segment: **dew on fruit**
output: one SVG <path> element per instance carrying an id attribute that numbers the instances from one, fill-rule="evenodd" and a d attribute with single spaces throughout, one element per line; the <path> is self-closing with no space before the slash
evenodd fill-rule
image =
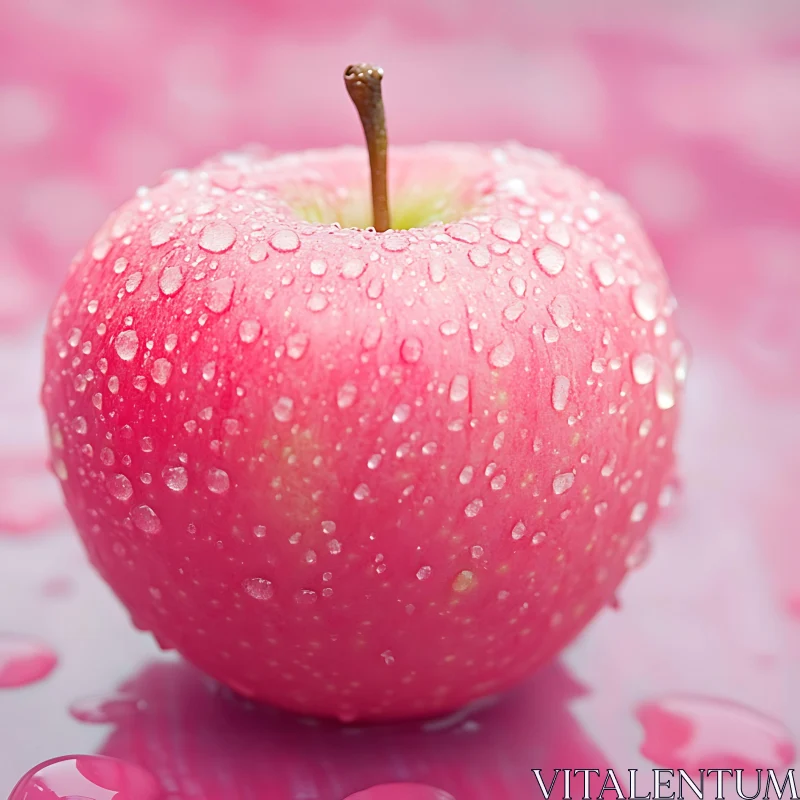
<path id="1" fill-rule="evenodd" d="M 392 414 L 392 421 L 399 424 L 407 421 L 410 415 L 411 411 L 410 405 L 403 403 L 397 405 Z"/>
<path id="2" fill-rule="evenodd" d="M 249 344 L 255 342 L 258 338 L 261 332 L 262 326 L 257 320 L 248 319 L 250 320 L 244 320 L 240 323 L 238 331 L 240 340 L 244 343 Z"/>
<path id="3" fill-rule="evenodd" d="M 230 249 L 233 245 L 236 239 L 236 230 L 231 224 L 223 220 L 211 222 L 204 227 L 201 232 L 199 242 L 199 247 L 207 252 L 216 253 L 221 253 Z"/>
<path id="4" fill-rule="evenodd" d="M 216 371 L 216 363 L 212 361 L 205 364 L 202 369 L 201 373 L 203 380 L 207 381 L 211 381 L 215 377 Z"/>
<path id="5" fill-rule="evenodd" d="M 448 320 L 443 322 L 442 322 L 439 328 L 440 333 L 444 336 L 452 336 L 456 334 L 460 330 L 460 326 L 458 322 L 454 320 Z"/>
<path id="6" fill-rule="evenodd" d="M 605 370 L 608 361 L 604 358 L 594 358 L 591 363 L 591 369 L 593 373 L 598 374 L 602 374 Z"/>
<path id="7" fill-rule="evenodd" d="M 416 576 L 418 580 L 423 581 L 429 578 L 433 569 L 428 565 L 423 566 L 417 571 Z"/>
<path id="8" fill-rule="evenodd" d="M 655 368 L 656 364 L 655 359 L 650 353 L 639 353 L 632 358 L 631 365 L 632 374 L 635 382 L 640 385 L 646 385 L 652 382 L 655 374 Z"/>
<path id="9" fill-rule="evenodd" d="M 265 260 L 268 256 L 267 244 L 264 242 L 256 242 L 249 248 L 248 255 L 249 260 L 254 263 L 258 263 Z"/>
<path id="10" fill-rule="evenodd" d="M 608 507 L 608 503 L 603 501 L 602 501 L 595 504 L 593 508 L 595 515 L 599 517 L 603 515 L 607 511 Z"/>
<path id="11" fill-rule="evenodd" d="M 561 495 L 570 489 L 573 485 L 575 476 L 571 473 L 563 473 L 555 476 L 552 484 L 554 493 L 557 495 Z"/>
<path id="12" fill-rule="evenodd" d="M 166 352 L 172 352 L 176 347 L 178 343 L 178 336 L 175 334 L 168 334 L 165 339 L 164 347 Z"/>
<path id="13" fill-rule="evenodd" d="M 295 593 L 294 598 L 295 603 L 300 606 L 310 606 L 316 603 L 318 599 L 318 596 L 316 591 L 309 589 L 302 589 Z"/>
<path id="14" fill-rule="evenodd" d="M 142 281 L 143 277 L 142 273 L 138 271 L 131 274 L 128 278 L 125 284 L 125 291 L 129 294 L 134 292 L 140 285 Z"/>
<path id="15" fill-rule="evenodd" d="M 522 539 L 525 534 L 526 530 L 526 526 L 523 521 L 520 520 L 512 527 L 511 534 L 512 539 L 516 541 Z"/>
<path id="16" fill-rule="evenodd" d="M 88 430 L 88 424 L 85 418 L 80 415 L 73 420 L 72 427 L 75 432 L 79 435 L 85 435 Z"/>
<path id="17" fill-rule="evenodd" d="M 204 301 L 206 308 L 215 313 L 222 313 L 228 309 L 231 303 L 234 289 L 234 281 L 230 278 L 222 278 L 211 282 L 208 286 L 205 295 Z"/>
<path id="18" fill-rule="evenodd" d="M 484 245 L 477 245 L 468 251 L 468 257 L 470 261 L 475 267 L 482 268 L 488 267 L 491 262 L 491 255 L 489 249 Z"/>
<path id="19" fill-rule="evenodd" d="M 449 392 L 449 398 L 452 402 L 456 403 L 464 401 L 469 396 L 469 380 L 467 376 L 462 374 L 459 374 L 454 376 L 451 382 Z"/>
<path id="20" fill-rule="evenodd" d="M 340 554 L 342 550 L 342 546 L 340 542 L 336 539 L 331 539 L 328 543 L 328 549 L 331 554 L 336 555 Z"/>
<path id="21" fill-rule="evenodd" d="M 121 501 L 127 501 L 133 496 L 133 487 L 131 482 L 124 474 L 113 474 L 108 479 L 106 484 L 109 492 L 112 496 Z"/>
<path id="22" fill-rule="evenodd" d="M 511 322 L 514 322 L 520 318 L 524 312 L 526 308 L 525 304 L 521 301 L 517 301 L 505 307 L 503 311 L 503 315 L 505 319 Z"/>
<path id="23" fill-rule="evenodd" d="M 634 287 L 631 294 L 632 302 L 635 312 L 641 319 L 648 322 L 655 319 L 658 311 L 659 293 L 659 289 L 655 284 L 648 282 L 643 282 Z"/>
<path id="24" fill-rule="evenodd" d="M 458 573 L 453 581 L 452 586 L 453 590 L 458 593 L 463 593 L 473 589 L 476 581 L 474 573 L 469 570 L 463 570 Z"/>
<path id="25" fill-rule="evenodd" d="M 371 470 L 377 469 L 381 462 L 382 458 L 381 454 L 374 454 L 367 460 L 367 467 Z"/>
<path id="26" fill-rule="evenodd" d="M 464 510 L 464 514 L 469 518 L 473 518 L 476 517 L 483 507 L 484 503 L 480 498 L 475 498 L 467 504 Z"/>
<path id="27" fill-rule="evenodd" d="M 461 471 L 459 475 L 459 482 L 463 485 L 467 485 L 472 481 L 474 474 L 474 468 L 470 465 L 466 465 Z"/>
<path id="28" fill-rule="evenodd" d="M 508 218 L 501 218 L 494 221 L 491 228 L 492 233 L 497 237 L 508 242 L 515 243 L 519 242 L 521 238 L 521 229 L 519 223 L 515 220 Z"/>
<path id="29" fill-rule="evenodd" d="M 406 234 L 402 232 L 390 231 L 383 236 L 381 240 L 381 247 L 388 252 L 401 252 L 408 248 L 408 238 Z"/>
<path id="30" fill-rule="evenodd" d="M 556 342 L 560 339 L 560 333 L 558 328 L 554 327 L 547 327 L 542 331 L 543 340 L 548 344 L 552 344 Z"/>
<path id="31" fill-rule="evenodd" d="M 159 358 L 154 361 L 151 370 L 151 375 L 155 383 L 162 386 L 166 384 L 171 374 L 173 366 L 171 362 L 164 358 Z"/>
<path id="32" fill-rule="evenodd" d="M 341 409 L 346 409 L 353 405 L 356 399 L 358 391 L 354 383 L 348 382 L 341 386 L 337 392 L 337 406 Z"/>
<path id="33" fill-rule="evenodd" d="M 292 229 L 282 229 L 277 231 L 270 237 L 269 242 L 270 246 L 275 250 L 279 252 L 293 252 L 298 250 L 301 245 L 298 235 Z"/>
<path id="34" fill-rule="evenodd" d="M 658 370 L 656 377 L 655 388 L 656 403 L 659 409 L 663 410 L 667 410 L 671 408 L 675 405 L 675 394 L 674 379 L 672 373 L 663 367 Z"/>
<path id="35" fill-rule="evenodd" d="M 550 276 L 557 276 L 563 269 L 566 262 L 566 256 L 563 250 L 555 244 L 546 244 L 534 250 L 534 256 L 537 263 L 544 273 Z"/>
<path id="36" fill-rule="evenodd" d="M 616 279 L 614 268 L 612 263 L 606 260 L 598 260 L 593 262 L 591 266 L 592 272 L 599 286 L 606 288 L 612 286 Z"/>
<path id="37" fill-rule="evenodd" d="M 470 553 L 472 558 L 477 560 L 481 558 L 484 554 L 484 548 L 480 545 L 475 545 L 470 548 Z"/>
<path id="38" fill-rule="evenodd" d="M 519 298 L 524 297 L 527 287 L 525 280 L 519 276 L 514 275 L 509 281 L 509 285 L 513 293 Z"/>
<path id="39" fill-rule="evenodd" d="M 560 375 L 555 377 L 553 381 L 551 399 L 553 408 L 557 411 L 563 411 L 566 406 L 570 388 L 570 380 L 565 376 Z"/>
<path id="40" fill-rule="evenodd" d="M 265 538 L 267 533 L 266 526 L 262 525 L 256 525 L 253 529 L 253 533 L 256 538 Z"/>
<path id="41" fill-rule="evenodd" d="M 625 560 L 625 565 L 628 570 L 632 570 L 637 569 L 643 565 L 649 556 L 651 547 L 649 538 L 645 537 L 636 542 L 628 553 Z"/>
<path id="42" fill-rule="evenodd" d="M 421 357 L 423 350 L 423 346 L 421 340 L 416 337 L 408 337 L 401 344 L 400 353 L 402 360 L 409 364 L 416 363 Z"/>
<path id="43" fill-rule="evenodd" d="M 498 368 L 504 368 L 511 364 L 515 355 L 515 349 L 513 343 L 510 339 L 504 339 L 501 343 L 495 346 L 489 353 L 488 359 L 491 366 Z"/>
<path id="44" fill-rule="evenodd" d="M 188 474 L 186 469 L 180 465 L 175 467 L 165 467 L 162 471 L 161 475 L 167 488 L 175 492 L 179 492 L 184 490 L 188 483 Z"/>
<path id="45" fill-rule="evenodd" d="M 546 238 L 550 241 L 565 248 L 569 247 L 571 242 L 569 231 L 566 225 L 561 222 L 553 222 L 546 227 L 545 234 Z"/>
<path id="46" fill-rule="evenodd" d="M 306 352 L 309 342 L 309 338 L 307 334 L 301 332 L 297 332 L 289 335 L 286 340 L 286 353 L 288 357 L 294 360 L 300 360 Z"/>
<path id="47" fill-rule="evenodd" d="M 361 483 L 354 489 L 353 495 L 356 500 L 364 500 L 370 496 L 370 490 L 367 484 Z"/>
<path id="48" fill-rule="evenodd" d="M 357 259 L 349 259 L 344 262 L 341 269 L 341 276 L 347 279 L 355 279 L 361 276 L 365 272 L 367 264 L 363 260 Z"/>
<path id="49" fill-rule="evenodd" d="M 327 262 L 323 259 L 313 259 L 310 264 L 309 267 L 311 274 L 318 277 L 322 276 L 326 273 L 327 269 Z"/>
<path id="50" fill-rule="evenodd" d="M 224 494 L 230 489 L 230 481 L 228 473 L 224 470 L 219 468 L 210 468 L 206 474 L 206 485 L 211 492 L 217 494 Z"/>
<path id="51" fill-rule="evenodd" d="M 323 294 L 319 292 L 315 292 L 310 295 L 306 305 L 309 310 L 316 313 L 324 310 L 329 304 L 328 298 Z"/>
<path id="52" fill-rule="evenodd" d="M 454 240 L 470 244 L 477 244 L 480 239 L 480 231 L 476 226 L 470 223 L 463 222 L 449 225 L 445 228 L 445 232 Z"/>
<path id="53" fill-rule="evenodd" d="M 131 519 L 136 527 L 145 533 L 152 534 L 158 533 L 161 529 L 161 521 L 153 509 L 145 504 L 134 507 L 131 511 Z"/>
<path id="54" fill-rule="evenodd" d="M 429 456 L 434 454 L 437 452 L 438 446 L 435 442 L 429 442 L 424 445 L 421 449 L 422 454 Z"/>
<path id="55" fill-rule="evenodd" d="M 444 262 L 441 257 L 435 255 L 430 258 L 428 265 L 428 269 L 430 278 L 433 283 L 436 284 L 443 282 L 446 276 L 446 270 Z"/>
<path id="56" fill-rule="evenodd" d="M 641 422 L 639 426 L 638 431 L 640 437 L 645 437 L 649 434 L 652 429 L 653 424 L 651 420 L 646 419 Z"/>
<path id="57" fill-rule="evenodd" d="M 635 523 L 642 521 L 646 515 L 648 508 L 647 502 L 642 501 L 634 505 L 630 515 L 630 520 Z"/>
<path id="58" fill-rule="evenodd" d="M 567 295 L 559 294 L 554 297 L 548 307 L 549 314 L 554 323 L 557 327 L 562 329 L 567 327 L 573 322 L 574 312 L 572 301 Z"/>
<path id="59" fill-rule="evenodd" d="M 257 600 L 262 601 L 269 600 L 274 594 L 274 588 L 272 582 L 262 577 L 250 577 L 242 580 L 242 587 L 249 596 Z"/>
<path id="60" fill-rule="evenodd" d="M 166 296 L 171 296 L 177 293 L 183 285 L 185 279 L 180 266 L 174 265 L 170 266 L 166 266 L 162 271 L 159 277 L 159 287 L 161 292 Z"/>
<path id="61" fill-rule="evenodd" d="M 546 536 L 546 532 L 542 531 L 538 531 L 532 535 L 531 540 L 532 545 L 539 545 L 545 540 Z"/>
<path id="62" fill-rule="evenodd" d="M 121 359 L 125 361 L 129 361 L 133 359 L 138 349 L 139 343 L 138 336 L 134 330 L 124 330 L 116 336 L 114 344 L 116 352 Z"/>
<path id="63" fill-rule="evenodd" d="M 293 413 L 294 404 L 292 399 L 283 395 L 277 400 L 273 406 L 273 416 L 280 422 L 287 422 L 291 420 Z"/>

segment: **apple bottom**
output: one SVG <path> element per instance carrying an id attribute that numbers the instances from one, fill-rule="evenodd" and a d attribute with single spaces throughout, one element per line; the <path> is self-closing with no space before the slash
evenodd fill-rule
<path id="1" fill-rule="evenodd" d="M 584 584 L 579 605 L 567 595 L 551 597 L 552 608 L 579 607 L 582 613 L 569 619 L 529 606 L 520 613 L 519 606 L 496 601 L 496 586 L 483 592 L 481 585 L 459 601 L 457 614 L 443 602 L 440 608 L 411 607 L 390 599 L 372 598 L 366 625 L 363 592 L 339 590 L 336 599 L 319 597 L 302 606 L 295 597 L 283 603 L 277 595 L 264 601 L 244 596 L 241 603 L 222 604 L 220 587 L 198 586 L 176 577 L 172 594 L 163 589 L 155 596 L 146 588 L 152 585 L 169 586 L 163 575 L 165 567 L 162 558 L 140 559 L 135 566 L 104 549 L 94 550 L 91 540 L 86 542 L 94 565 L 129 610 L 135 627 L 153 633 L 162 649 L 174 649 L 195 666 L 244 697 L 304 715 L 333 718 L 344 723 L 432 718 L 452 712 L 479 698 L 511 689 L 552 657 L 568 643 L 609 599 L 599 585 L 589 594 Z M 615 586 L 622 577 L 621 571 L 602 586 Z"/>

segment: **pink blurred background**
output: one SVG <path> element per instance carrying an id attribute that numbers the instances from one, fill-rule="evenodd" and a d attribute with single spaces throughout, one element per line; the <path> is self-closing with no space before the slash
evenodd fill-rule
<path id="1" fill-rule="evenodd" d="M 800 264 L 800 8 L 796 1 L 584 4 L 506 0 L 353 0 L 341 4 L 316 0 L 2 0 L 0 10 L 0 542 L 0 796 L 34 763 L 69 752 L 104 752 L 149 768 L 173 798 L 295 798 L 336 800 L 373 782 L 414 778 L 443 786 L 462 800 L 535 797 L 531 767 L 643 767 L 719 755 L 786 767 L 796 759 L 793 743 L 800 741 L 800 507 Z M 640 213 L 669 270 L 693 354 L 681 450 L 684 490 L 653 536 L 652 556 L 622 587 L 620 612 L 605 611 L 559 661 L 509 700 L 434 730 L 393 729 L 363 738 L 240 707 L 132 629 L 120 607 L 86 565 L 45 465 L 43 428 L 37 402 L 42 321 L 70 258 L 114 207 L 169 167 L 190 166 L 212 153 L 258 140 L 278 150 L 361 142 L 357 119 L 341 85 L 344 66 L 362 59 L 383 65 L 391 142 L 511 139 L 557 151 L 629 198 Z M 28 651 L 58 662 L 44 680 L 3 688 L 3 670 L 20 648 L 11 634 L 36 637 Z M 89 724 L 67 708 L 86 695 L 118 696 L 121 686 L 137 708 Z"/>

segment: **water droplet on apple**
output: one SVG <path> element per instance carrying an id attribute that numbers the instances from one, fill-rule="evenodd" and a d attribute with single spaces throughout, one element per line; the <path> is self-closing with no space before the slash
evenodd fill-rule
<path id="1" fill-rule="evenodd" d="M 464 514 L 469 518 L 473 518 L 478 515 L 484 504 L 480 498 L 475 498 L 467 504 L 464 510 Z"/>
<path id="2" fill-rule="evenodd" d="M 511 322 L 517 321 L 522 315 L 526 309 L 525 304 L 521 301 L 517 301 L 504 308 L 503 315 L 505 319 Z"/>
<path id="3" fill-rule="evenodd" d="M 675 405 L 675 387 L 673 373 L 662 366 L 657 371 L 655 388 L 656 402 L 659 409 L 663 410 L 667 410 L 671 408 Z"/>
<path id="4" fill-rule="evenodd" d="M 525 280 L 519 276 L 514 276 L 509 280 L 509 285 L 513 293 L 519 298 L 524 297 L 527 287 Z"/>
<path id="5" fill-rule="evenodd" d="M 456 334 L 459 330 L 460 326 L 458 322 L 454 320 L 448 320 L 443 322 L 442 322 L 439 328 L 440 333 L 444 336 L 452 336 Z"/>
<path id="6" fill-rule="evenodd" d="M 216 494 L 224 494 L 230 489 L 230 480 L 227 472 L 219 468 L 211 468 L 207 471 L 206 478 L 207 487 L 210 491 Z"/>
<path id="7" fill-rule="evenodd" d="M 512 243 L 516 243 L 520 241 L 521 237 L 521 229 L 519 223 L 515 220 L 507 218 L 500 218 L 493 223 L 491 229 L 492 233 L 499 238 Z"/>
<path id="8" fill-rule="evenodd" d="M 260 322 L 251 319 L 249 320 L 243 320 L 239 326 L 239 337 L 242 342 L 248 344 L 255 342 L 258 338 L 262 329 Z"/>
<path id="9" fill-rule="evenodd" d="M 307 334 L 301 332 L 297 332 L 289 335 L 286 340 L 286 352 L 288 356 L 294 360 L 299 360 L 306 352 L 309 342 L 309 338 Z"/>
<path id="10" fill-rule="evenodd" d="M 594 276 L 599 286 L 606 288 L 612 285 L 616 279 L 614 268 L 611 262 L 604 260 L 597 260 L 592 263 L 591 268 Z"/>
<path id="11" fill-rule="evenodd" d="M 297 605 L 304 606 L 310 606 L 316 603 L 318 599 L 318 596 L 316 591 L 309 589 L 302 589 L 295 593 L 294 598 Z"/>
<path id="12" fill-rule="evenodd" d="M 234 281 L 230 278 L 221 278 L 210 283 L 207 288 L 204 299 L 205 305 L 209 310 L 215 313 L 222 313 L 228 309 L 231 303 L 234 289 Z"/>
<path id="13" fill-rule="evenodd" d="M 323 294 L 319 292 L 314 292 L 309 297 L 307 304 L 307 308 L 314 313 L 320 312 L 327 308 L 329 302 L 327 297 Z"/>
<path id="14" fill-rule="evenodd" d="M 651 321 L 655 319 L 658 313 L 659 295 L 659 289 L 654 283 L 644 282 L 633 287 L 631 296 L 634 309 L 637 315 L 644 321 Z"/>
<path id="15" fill-rule="evenodd" d="M 343 263 L 341 270 L 342 277 L 349 279 L 355 279 L 361 276 L 365 272 L 367 264 L 363 260 L 357 259 L 349 259 Z"/>
<path id="16" fill-rule="evenodd" d="M 151 370 L 151 375 L 155 383 L 162 386 L 166 384 L 171 374 L 173 366 L 171 362 L 164 358 L 159 358 L 154 361 Z"/>
<path id="17" fill-rule="evenodd" d="M 469 395 L 469 380 L 467 376 L 462 374 L 454 375 L 450 385 L 449 396 L 451 401 L 455 403 L 464 401 Z"/>
<path id="18" fill-rule="evenodd" d="M 484 245 L 477 245 L 468 251 L 468 257 L 471 263 L 476 267 L 481 268 L 485 268 L 489 266 L 491 262 L 491 254 L 488 248 Z"/>
<path id="19" fill-rule="evenodd" d="M 161 521 L 152 508 L 146 504 L 142 504 L 131 509 L 131 519 L 136 527 L 145 533 L 150 534 L 158 533 L 161 529 Z"/>
<path id="20" fill-rule="evenodd" d="M 262 577 L 250 577 L 243 580 L 242 585 L 245 592 L 251 597 L 260 601 L 269 600 L 274 594 L 274 590 L 272 582 Z"/>
<path id="21" fill-rule="evenodd" d="M 231 224 L 223 220 L 211 222 L 203 228 L 200 235 L 199 244 L 200 248 L 208 252 L 217 253 L 221 253 L 230 249 L 233 245 L 236 239 L 236 230 Z"/>
<path id="22" fill-rule="evenodd" d="M 264 242 L 255 242 L 250 248 L 248 252 L 248 257 L 252 263 L 258 263 L 265 260 L 268 256 L 267 244 Z"/>
<path id="23" fill-rule="evenodd" d="M 436 284 L 443 282 L 446 276 L 446 270 L 444 262 L 441 256 L 435 255 L 431 255 L 428 266 L 431 281 Z"/>
<path id="24" fill-rule="evenodd" d="M 496 368 L 504 368 L 511 364 L 515 355 L 515 349 L 511 339 L 505 339 L 491 350 L 489 354 L 489 361 L 490 365 Z"/>
<path id="25" fill-rule="evenodd" d="M 165 467 L 162 471 L 162 478 L 169 489 L 176 492 L 184 491 L 188 483 L 188 475 L 187 471 L 184 467 L 178 466 L 176 467 Z"/>
<path id="26" fill-rule="evenodd" d="M 116 336 L 114 345 L 117 353 L 120 358 L 125 361 L 129 361 L 133 359 L 137 352 L 139 343 L 138 336 L 134 330 L 125 330 Z"/>
<path id="27" fill-rule="evenodd" d="M 349 381 L 340 387 L 337 393 L 337 408 L 344 409 L 351 407 L 355 401 L 358 393 L 357 386 Z"/>
<path id="28" fill-rule="evenodd" d="M 409 404 L 402 403 L 397 405 L 392 415 L 393 422 L 398 423 L 402 423 L 408 420 L 411 412 L 411 408 Z"/>
<path id="29" fill-rule="evenodd" d="M 654 357 L 648 353 L 639 353 L 632 358 L 631 365 L 632 374 L 635 382 L 640 385 L 648 385 L 654 378 L 656 362 Z"/>
<path id="30" fill-rule="evenodd" d="M 548 311 L 552 320 L 557 327 L 562 329 L 567 327 L 572 323 L 574 316 L 574 311 L 571 299 L 565 295 L 561 294 L 555 296 L 548 307 Z"/>
<path id="31" fill-rule="evenodd" d="M 127 501 L 133 496 L 133 487 L 131 482 L 124 474 L 114 474 L 109 477 L 106 484 L 109 492 L 112 496 L 121 501 Z"/>
<path id="32" fill-rule="evenodd" d="M 369 488 L 366 484 L 362 483 L 356 487 L 353 493 L 354 498 L 359 501 L 365 499 L 370 496 L 370 492 Z"/>
<path id="33" fill-rule="evenodd" d="M 547 239 L 552 242 L 564 248 L 569 247 L 571 242 L 569 231 L 566 225 L 562 222 L 553 222 L 547 226 L 545 233 Z"/>
<path id="34" fill-rule="evenodd" d="M 532 535 L 531 540 L 532 545 L 539 545 L 545 540 L 546 536 L 546 532 L 542 531 L 538 531 Z"/>
<path id="35" fill-rule="evenodd" d="M 293 415 L 293 410 L 294 404 L 292 399 L 282 395 L 275 403 L 273 407 L 273 414 L 278 422 L 286 422 L 290 421 Z"/>
<path id="36" fill-rule="evenodd" d="M 421 340 L 416 337 L 410 337 L 401 342 L 400 354 L 402 359 L 407 363 L 416 363 L 421 357 L 423 350 L 423 346 Z"/>
<path id="37" fill-rule="evenodd" d="M 476 578 L 473 572 L 469 570 L 463 570 L 458 573 L 453 581 L 452 586 L 453 590 L 458 593 L 463 593 L 469 591 L 474 588 L 476 582 Z"/>
<path id="38" fill-rule="evenodd" d="M 648 508 L 648 503 L 643 501 L 635 504 L 631 512 L 630 519 L 633 523 L 641 522 L 646 515 Z"/>
<path id="39" fill-rule="evenodd" d="M 475 244 L 479 242 L 480 238 L 480 231 L 476 226 L 470 223 L 461 222 L 448 225 L 444 231 L 454 240 L 470 244 Z"/>
<path id="40" fill-rule="evenodd" d="M 537 263 L 544 273 L 550 276 L 558 275 L 564 268 L 566 261 L 566 257 L 564 251 L 559 247 L 553 244 L 546 244 L 534 250 L 534 256 Z"/>
<path id="41" fill-rule="evenodd" d="M 275 250 L 279 252 L 292 252 L 297 251 L 300 247 L 300 240 L 297 234 L 292 229 L 282 229 L 277 231 L 270 237 L 269 242 L 270 246 Z"/>
<path id="42" fill-rule="evenodd" d="M 575 476 L 571 473 L 563 473 L 555 476 L 553 480 L 553 490 L 556 495 L 561 495 L 570 489 L 573 485 Z"/>
<path id="43" fill-rule="evenodd" d="M 382 248 L 389 252 L 400 252 L 404 250 L 408 247 L 408 239 L 407 235 L 401 232 L 396 232 L 392 231 L 387 233 L 382 237 L 381 244 Z"/>
<path id="44" fill-rule="evenodd" d="M 420 567 L 416 574 L 417 579 L 421 581 L 428 579 L 430 577 L 432 570 L 431 566 L 425 566 Z"/>
<path id="45" fill-rule="evenodd" d="M 557 411 L 563 411 L 566 406 L 570 388 L 570 381 L 568 377 L 559 375 L 555 377 L 553 382 L 551 399 L 553 408 Z"/>
<path id="46" fill-rule="evenodd" d="M 184 276 L 180 266 L 174 265 L 165 267 L 162 271 L 159 277 L 159 287 L 162 293 L 167 296 L 171 296 L 177 293 L 184 284 Z"/>

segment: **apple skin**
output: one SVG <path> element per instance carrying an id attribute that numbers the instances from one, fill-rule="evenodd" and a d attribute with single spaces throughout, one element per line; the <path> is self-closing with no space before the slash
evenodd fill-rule
<path id="1" fill-rule="evenodd" d="M 516 145 L 437 144 L 391 150 L 392 195 L 398 216 L 453 215 L 457 221 L 386 233 L 304 221 L 285 202 L 287 197 L 317 218 L 367 219 L 367 156 L 353 148 L 274 157 L 255 149 L 209 161 L 197 170 L 172 173 L 118 210 L 74 261 L 47 324 L 43 401 L 50 427 L 53 463 L 69 510 L 93 563 L 131 613 L 134 624 L 241 694 L 304 713 L 351 721 L 433 716 L 513 686 L 560 650 L 612 597 L 625 572 L 637 562 L 663 490 L 673 478 L 673 445 L 687 361 L 665 272 L 637 219 L 622 199 L 551 155 Z"/>

